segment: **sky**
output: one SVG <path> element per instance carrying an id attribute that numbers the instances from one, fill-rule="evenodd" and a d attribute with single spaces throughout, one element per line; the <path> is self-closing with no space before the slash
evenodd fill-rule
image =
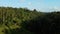
<path id="1" fill-rule="evenodd" d="M 0 6 L 9 7 L 15 7 L 19 8 L 19 7 L 31 9 L 31 10 L 36 9 L 43 12 L 48 12 L 56 10 L 54 11 L 60 11 L 60 0 L 0 0 Z"/>

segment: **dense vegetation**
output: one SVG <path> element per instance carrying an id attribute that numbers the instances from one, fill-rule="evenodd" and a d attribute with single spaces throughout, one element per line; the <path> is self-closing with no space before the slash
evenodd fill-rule
<path id="1" fill-rule="evenodd" d="M 30 10 L 26 8 L 19 8 L 5 7 L 0 7 L 0 34 L 60 34 L 60 12 L 59 11 L 55 12 L 48 13 L 38 12 L 35 8 L 34 10 Z"/>

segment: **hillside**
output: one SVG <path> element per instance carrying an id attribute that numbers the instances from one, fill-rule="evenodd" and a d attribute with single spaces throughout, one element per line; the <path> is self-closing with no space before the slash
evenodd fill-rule
<path id="1" fill-rule="evenodd" d="M 0 7 L 0 26 L 4 29 L 5 27 L 5 29 L 9 29 L 10 28 L 11 29 L 20 28 L 20 24 L 25 21 L 34 19 L 38 17 L 39 15 L 40 17 L 40 13 L 42 16 L 42 13 L 38 12 L 35 10 L 33 10 L 33 11 L 26 8 L 18 8 L 6 7 Z M 4 27 L 2 27 L 2 26 L 3 26 Z"/>
<path id="2" fill-rule="evenodd" d="M 60 34 L 60 11 L 48 13 L 38 12 L 35 8 L 34 10 L 30 10 L 26 8 L 19 8 L 5 7 L 0 7 L 0 34 Z"/>

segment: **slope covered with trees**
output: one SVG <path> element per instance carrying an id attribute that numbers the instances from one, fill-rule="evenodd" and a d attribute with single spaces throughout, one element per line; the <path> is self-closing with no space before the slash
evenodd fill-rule
<path id="1" fill-rule="evenodd" d="M 36 11 L 36 9 L 32 10 L 30 10 L 26 8 L 18 8 L 6 7 L 0 7 L 0 25 L 1 25 L 6 29 L 10 29 L 21 28 L 20 24 L 25 21 L 31 20 L 37 18 L 39 15 L 40 17 L 40 13 L 42 16 L 42 13 Z"/>
<path id="2" fill-rule="evenodd" d="M 8 24 L 12 23 L 13 24 L 17 22 L 18 23 L 19 23 L 26 20 L 30 20 L 38 16 L 39 16 L 41 15 L 38 15 L 42 13 L 38 13 L 36 10 L 35 12 L 30 10 L 26 8 L 18 8 L 6 7 L 0 7 L 0 20 L 1 24 Z"/>
<path id="3" fill-rule="evenodd" d="M 60 34 L 60 11 L 48 13 L 38 12 L 35 8 L 34 10 L 30 10 L 26 8 L 19 8 L 5 7 L 0 7 L 0 34 Z"/>

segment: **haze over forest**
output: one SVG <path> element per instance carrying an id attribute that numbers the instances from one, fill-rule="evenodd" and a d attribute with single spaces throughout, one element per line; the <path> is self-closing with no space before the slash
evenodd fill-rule
<path id="1" fill-rule="evenodd" d="M 0 0 L 0 6 L 9 7 L 15 7 L 19 8 L 19 7 L 23 8 L 27 8 L 33 10 L 31 9 L 35 9 L 42 12 L 49 12 L 56 11 L 60 11 L 60 0 Z"/>

